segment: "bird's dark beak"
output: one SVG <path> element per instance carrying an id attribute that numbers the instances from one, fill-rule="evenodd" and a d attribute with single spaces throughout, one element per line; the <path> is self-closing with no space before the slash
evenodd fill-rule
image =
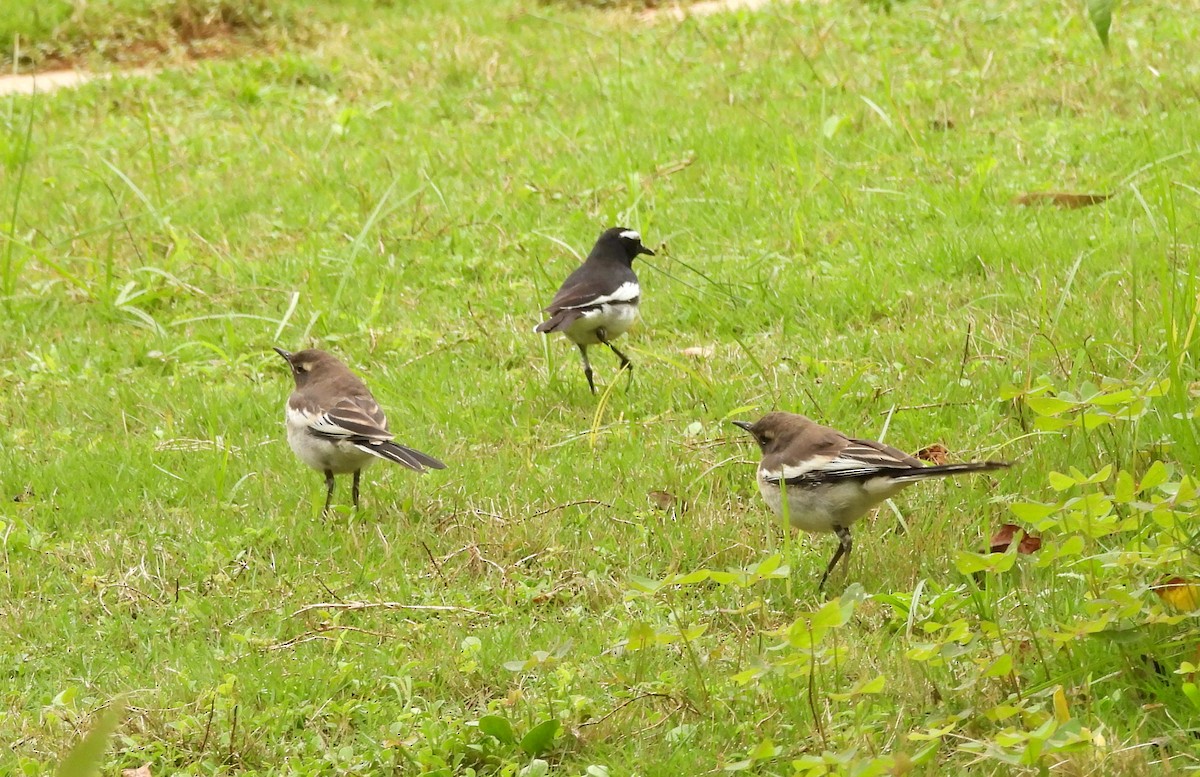
<path id="1" fill-rule="evenodd" d="M 732 423 L 747 432 L 753 434 L 753 423 L 744 421 L 734 420 Z"/>
<path id="2" fill-rule="evenodd" d="M 653 256 L 655 256 L 655 252 L 643 245 L 638 248 L 638 254 L 643 254 Z"/>
<path id="3" fill-rule="evenodd" d="M 283 358 L 290 364 L 292 355 L 291 353 L 283 349 L 278 347 L 272 348 Z"/>

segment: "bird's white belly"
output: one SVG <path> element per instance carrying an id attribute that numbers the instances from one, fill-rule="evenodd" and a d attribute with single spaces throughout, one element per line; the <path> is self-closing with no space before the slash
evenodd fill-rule
<path id="1" fill-rule="evenodd" d="M 878 504 L 902 490 L 905 484 L 884 483 L 883 477 L 867 482 L 846 481 L 813 486 L 795 485 L 786 488 L 788 507 L 788 520 L 793 527 L 809 532 L 831 532 L 836 527 L 847 528 Z M 777 483 L 768 483 L 759 478 L 760 491 L 766 502 L 777 515 L 782 515 L 783 501 L 783 491 Z"/>
<path id="2" fill-rule="evenodd" d="M 345 442 L 325 440 L 314 436 L 303 429 L 290 425 L 286 428 L 288 443 L 298 458 L 311 467 L 319 471 L 331 471 L 336 474 L 350 473 L 365 468 L 376 458 Z"/>
<path id="3" fill-rule="evenodd" d="M 596 309 L 584 313 L 567 327 L 566 334 L 572 341 L 582 345 L 592 345 L 600 342 L 596 331 L 603 327 L 607 339 L 611 340 L 628 331 L 639 317 L 637 305 L 626 303 L 617 304 L 604 304 Z"/>

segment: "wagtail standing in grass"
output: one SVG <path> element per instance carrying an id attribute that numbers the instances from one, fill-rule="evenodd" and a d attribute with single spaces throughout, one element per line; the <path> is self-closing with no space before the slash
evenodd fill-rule
<path id="1" fill-rule="evenodd" d="M 376 458 L 391 461 L 423 474 L 427 468 L 444 469 L 442 461 L 394 442 L 384 414 L 363 381 L 331 354 L 315 349 L 291 353 L 279 348 L 274 348 L 290 365 L 296 387 L 287 402 L 285 420 L 288 444 L 302 461 L 325 475 L 327 494 L 323 513 L 328 511 L 333 495 L 335 474 L 353 473 L 353 504 L 358 508 L 361 471 Z"/>
<path id="2" fill-rule="evenodd" d="M 759 490 L 775 514 L 783 513 L 783 493 L 787 495 L 787 515 L 791 525 L 808 532 L 834 532 L 841 541 L 821 578 L 820 591 L 841 557 L 851 555 L 852 543 L 849 527 L 866 512 L 918 480 L 1009 467 L 1007 463 L 990 461 L 927 466 L 917 459 L 881 442 L 849 438 L 834 429 L 819 425 L 805 416 L 783 412 L 770 412 L 755 423 L 740 421 L 732 422 L 754 436 L 764 454 L 756 474 Z"/>
<path id="3" fill-rule="evenodd" d="M 566 279 L 549 306 L 544 309 L 551 316 L 534 329 L 539 333 L 562 332 L 579 347 L 585 374 L 592 393 L 596 392 L 587 351 L 589 346 L 602 343 L 610 348 L 620 360 L 622 369 L 633 370 L 630 360 L 610 342 L 631 328 L 637 317 L 640 298 L 640 286 L 631 266 L 634 259 L 641 254 L 653 256 L 654 252 L 643 245 L 638 231 L 614 226 L 601 234 L 585 261 Z"/>

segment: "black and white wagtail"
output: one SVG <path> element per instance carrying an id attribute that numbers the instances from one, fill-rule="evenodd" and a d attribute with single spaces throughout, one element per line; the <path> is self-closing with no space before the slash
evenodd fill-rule
<path id="1" fill-rule="evenodd" d="M 739 421 L 733 423 L 753 435 L 764 455 L 756 473 L 761 495 L 776 514 L 782 514 L 782 496 L 786 487 L 788 520 L 796 528 L 809 532 L 834 532 L 841 541 L 821 579 L 820 590 L 841 558 L 851 554 L 852 542 L 849 527 L 866 512 L 919 480 L 1009 467 L 1009 463 L 989 461 L 929 466 L 895 448 L 876 441 L 849 438 L 834 429 L 820 425 L 805 416 L 783 412 L 770 412 L 755 423 Z"/>
<path id="2" fill-rule="evenodd" d="M 622 368 L 632 370 L 630 360 L 610 341 L 629 330 L 637 318 L 640 298 L 640 288 L 636 274 L 632 271 L 632 262 L 640 253 L 653 256 L 654 252 L 643 245 L 638 231 L 614 226 L 602 232 L 587 258 L 565 281 L 545 311 L 551 316 L 534 329 L 539 333 L 561 332 L 577 345 L 580 351 L 587 380 L 592 393 L 596 392 L 587 350 L 590 345 L 604 343 L 620 358 Z"/>
<path id="3" fill-rule="evenodd" d="M 326 352 L 313 349 L 294 353 L 274 348 L 290 365 L 296 386 L 287 402 L 285 420 L 288 442 L 295 454 L 305 463 L 325 475 L 327 494 L 323 513 L 328 511 L 333 495 L 335 474 L 353 473 L 353 504 L 358 508 L 360 473 L 376 457 L 396 463 L 423 474 L 427 468 L 445 469 L 442 462 L 421 452 L 394 442 L 384 414 L 363 381 L 335 357 Z"/>

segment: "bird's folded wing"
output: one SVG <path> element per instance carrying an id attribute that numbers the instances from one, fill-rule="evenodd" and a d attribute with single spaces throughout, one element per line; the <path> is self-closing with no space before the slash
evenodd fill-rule
<path id="1" fill-rule="evenodd" d="M 835 456 L 817 456 L 800 463 L 783 467 L 778 471 L 764 471 L 762 476 L 765 481 L 771 483 L 783 482 L 790 485 L 797 485 L 904 475 L 921 468 L 920 462 L 895 449 L 880 444 L 870 445 L 854 439 Z"/>
<path id="2" fill-rule="evenodd" d="M 374 441 L 391 440 L 393 436 L 387 429 L 386 417 L 373 399 L 362 397 L 342 399 L 334 407 L 318 414 L 311 409 L 289 405 L 289 414 L 294 413 L 306 424 L 311 434 L 331 440 L 347 440 L 362 439 Z"/>
<path id="3" fill-rule="evenodd" d="M 545 311 L 550 312 L 591 307 L 607 304 L 636 302 L 640 296 L 640 285 L 634 281 L 626 281 L 613 290 L 599 294 L 595 284 L 583 283 L 562 287 Z"/>

